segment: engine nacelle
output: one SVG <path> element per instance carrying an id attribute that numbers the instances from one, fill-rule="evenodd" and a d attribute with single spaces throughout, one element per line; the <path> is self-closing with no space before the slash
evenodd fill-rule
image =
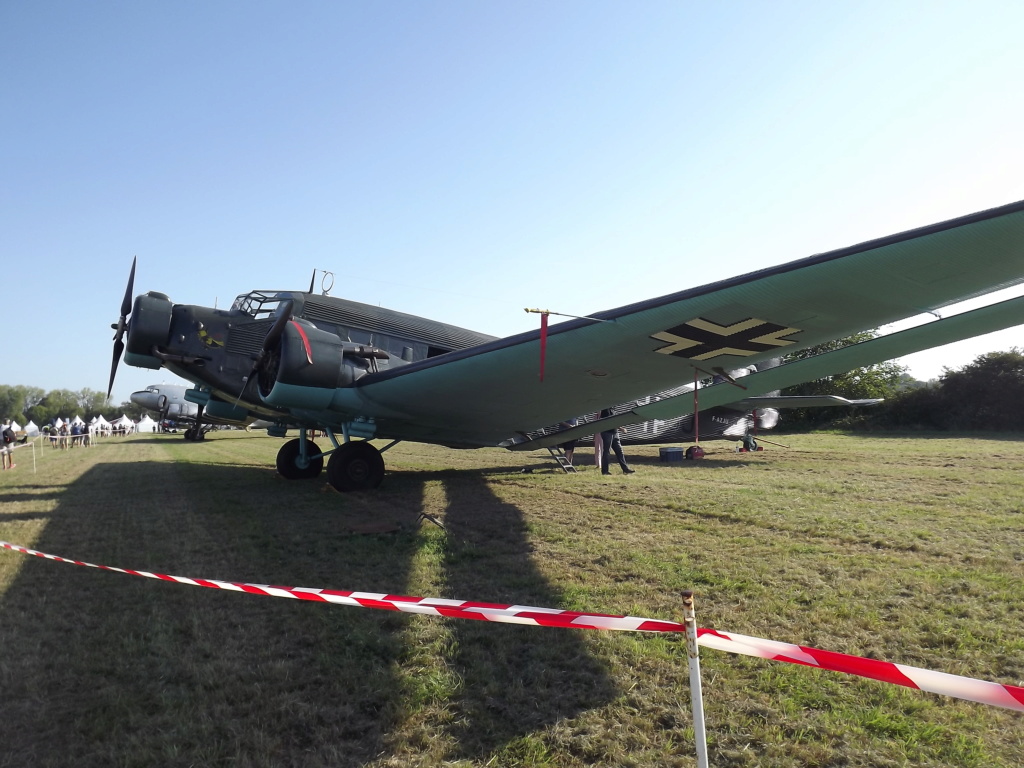
<path id="1" fill-rule="evenodd" d="M 152 354 L 153 346 L 165 346 L 168 342 L 172 316 L 173 304 L 165 294 L 152 291 L 136 298 L 131 315 L 127 337 L 125 360 L 130 365 L 155 369 L 159 369 L 163 363 Z"/>
<path id="2" fill-rule="evenodd" d="M 258 391 L 265 403 L 279 407 L 320 410 L 328 407 L 337 389 L 351 386 L 371 369 L 367 354 L 361 354 L 362 347 L 342 340 L 335 334 L 321 330 L 303 319 L 292 319 L 285 326 L 276 348 L 268 350 L 258 372 Z"/>

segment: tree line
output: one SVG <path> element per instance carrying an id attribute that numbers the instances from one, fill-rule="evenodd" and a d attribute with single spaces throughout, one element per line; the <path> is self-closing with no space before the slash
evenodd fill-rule
<path id="1" fill-rule="evenodd" d="M 915 381 L 902 366 L 891 361 L 784 389 L 785 395 L 834 394 L 850 399 L 884 398 L 884 403 L 870 407 L 842 408 L 794 409 L 783 414 L 782 428 L 789 430 L 824 428 L 903 431 L 1024 431 L 1024 410 L 1019 406 L 1024 400 L 1024 353 L 1015 347 L 1008 351 L 985 353 L 959 369 L 945 368 L 938 379 L 927 382 Z M 797 359 L 876 337 L 878 332 L 870 331 L 797 353 L 788 359 Z"/>
<path id="2" fill-rule="evenodd" d="M 23 426 L 30 420 L 40 427 L 51 422 L 57 417 L 72 418 L 77 415 L 87 422 L 96 416 L 101 415 L 108 420 L 112 420 L 124 414 L 136 420 L 141 418 L 144 409 L 129 401 L 116 405 L 110 403 L 105 393 L 87 388 L 78 391 L 59 389 L 47 391 L 37 387 L 18 385 L 0 385 L 0 419 L 13 419 Z"/>

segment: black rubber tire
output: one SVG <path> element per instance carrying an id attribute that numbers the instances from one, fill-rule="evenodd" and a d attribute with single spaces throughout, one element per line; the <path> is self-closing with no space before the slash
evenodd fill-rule
<path id="1" fill-rule="evenodd" d="M 283 477 L 290 480 L 315 479 L 320 475 L 323 469 L 324 461 L 322 455 L 311 459 L 306 467 L 298 466 L 297 461 L 300 455 L 300 440 L 296 438 L 284 444 L 277 454 L 276 463 L 277 472 Z M 307 441 L 307 452 L 311 454 L 319 454 L 320 450 L 313 441 Z"/>
<path id="2" fill-rule="evenodd" d="M 360 491 L 376 489 L 382 482 L 385 471 L 384 461 L 379 451 L 366 440 L 343 444 L 329 458 L 327 469 L 328 482 L 337 490 L 343 492 Z"/>

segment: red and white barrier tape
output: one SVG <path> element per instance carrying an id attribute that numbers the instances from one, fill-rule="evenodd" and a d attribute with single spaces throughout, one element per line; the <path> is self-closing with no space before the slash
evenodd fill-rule
<path id="1" fill-rule="evenodd" d="M 675 633 L 685 633 L 685 625 L 677 622 L 627 616 L 598 614 L 516 605 L 504 605 L 438 598 L 423 598 L 372 593 L 299 587 L 287 587 L 191 578 L 125 569 L 68 559 L 0 541 L 0 547 L 50 560 L 188 585 L 277 597 L 446 617 L 565 628 Z M 1024 688 L 978 680 L 946 673 L 710 629 L 698 628 L 699 645 L 722 651 L 831 670 L 957 698 L 1024 712 Z"/>

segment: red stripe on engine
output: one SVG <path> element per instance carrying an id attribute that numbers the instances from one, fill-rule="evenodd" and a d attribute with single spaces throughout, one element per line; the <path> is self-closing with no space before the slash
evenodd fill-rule
<path id="1" fill-rule="evenodd" d="M 290 320 L 297 330 L 304 344 L 307 360 L 307 361 L 312 366 L 311 346 L 308 338 L 302 327 L 298 323 L 293 320 Z"/>

